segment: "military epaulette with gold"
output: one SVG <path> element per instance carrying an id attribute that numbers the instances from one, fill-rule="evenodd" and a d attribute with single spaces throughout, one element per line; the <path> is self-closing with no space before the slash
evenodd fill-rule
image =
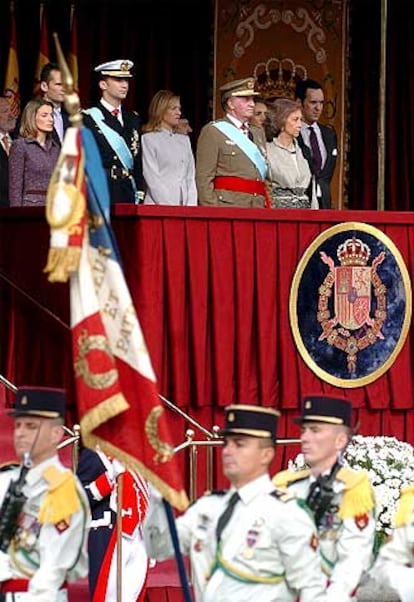
<path id="1" fill-rule="evenodd" d="M 364 515 L 372 510 L 375 506 L 375 501 L 373 489 L 366 471 L 357 471 L 349 467 L 342 467 L 338 472 L 336 476 L 337 480 L 341 481 L 345 485 L 344 492 L 338 514 L 342 520 L 349 518 L 353 518 Z"/>
<path id="2" fill-rule="evenodd" d="M 53 465 L 48 467 L 43 471 L 42 476 L 48 484 L 48 491 L 39 511 L 38 519 L 41 524 L 47 523 L 56 525 L 62 521 L 68 521 L 72 515 L 80 510 L 81 506 L 76 486 L 76 482 L 74 474 L 69 470 L 65 469 L 61 469 Z"/>
<path id="3" fill-rule="evenodd" d="M 310 472 L 309 468 L 304 470 L 298 471 L 285 470 L 278 473 L 272 478 L 272 481 L 275 486 L 280 489 L 286 489 L 291 484 L 307 478 L 310 476 Z"/>
<path id="4" fill-rule="evenodd" d="M 395 517 L 395 527 L 401 527 L 405 526 L 411 522 L 413 516 L 414 506 L 414 484 L 401 490 L 400 494 L 400 498 L 398 504 Z"/>

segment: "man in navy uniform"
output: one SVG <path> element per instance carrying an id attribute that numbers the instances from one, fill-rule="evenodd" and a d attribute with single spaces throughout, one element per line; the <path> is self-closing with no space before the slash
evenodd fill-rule
<path id="1" fill-rule="evenodd" d="M 298 472 L 287 470 L 276 475 L 273 479 L 275 486 L 305 501 L 314 514 L 320 541 L 321 562 L 324 571 L 329 577 L 327 593 L 327 601 L 332 602 L 348 602 L 355 599 L 355 592 L 364 571 L 368 570 L 372 562 L 376 523 L 375 519 L 374 494 L 367 472 L 354 470 L 342 464 L 342 456 L 353 432 L 352 426 L 352 406 L 348 400 L 326 396 L 307 396 L 303 399 L 301 416 L 296 420 L 301 426 L 301 447 L 308 469 Z"/>
<path id="2" fill-rule="evenodd" d="M 63 436 L 63 428 L 65 409 L 65 396 L 63 390 L 37 387 L 22 387 L 17 390 L 14 408 L 10 415 L 14 417 L 14 445 L 17 457 L 24 460 L 24 468 L 15 467 L 0 473 L 0 496 L 1 512 L 5 512 L 4 500 L 8 494 L 11 481 L 21 480 L 23 505 L 18 512 L 16 524 L 11 524 L 13 531 L 2 533 L 0 560 L 0 591 L 6 602 L 24 601 L 51 602 L 67 602 L 67 582 L 86 577 L 88 569 L 86 543 L 90 516 L 87 498 L 80 483 L 71 470 L 65 468 L 58 458 L 56 449 Z"/>
<path id="3" fill-rule="evenodd" d="M 312 519 L 294 498 L 276 490 L 269 477 L 269 468 L 275 453 L 278 413 L 275 409 L 249 405 L 233 405 L 226 408 L 225 428 L 219 433 L 225 438 L 222 453 L 223 472 L 230 482 L 230 490 L 217 491 L 204 495 L 193 504 L 176 521 L 178 536 L 182 552 L 191 557 L 196 602 L 227 602 L 231 600 L 249 602 L 293 602 L 298 598 L 303 602 L 321 602 L 325 600 L 325 579 L 321 570 L 316 529 Z M 173 554 L 164 508 L 156 494 L 151 499 L 148 519 L 144 525 L 148 554 L 160 560 Z"/>
<path id="4" fill-rule="evenodd" d="M 98 65 L 95 69 L 99 79 L 98 83 L 102 96 L 97 106 L 83 111 L 85 126 L 91 129 L 96 140 L 108 179 L 111 203 L 140 203 L 144 197 L 144 182 L 142 172 L 142 157 L 140 137 L 141 121 L 140 117 L 135 111 L 127 110 L 121 103 L 126 99 L 129 89 L 129 83 L 132 76 L 131 70 L 133 66 L 133 62 L 129 60 L 116 60 Z"/>

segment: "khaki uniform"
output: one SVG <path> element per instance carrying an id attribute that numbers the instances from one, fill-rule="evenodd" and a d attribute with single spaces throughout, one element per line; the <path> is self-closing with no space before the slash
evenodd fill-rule
<path id="1" fill-rule="evenodd" d="M 222 532 L 221 543 L 217 550 L 216 525 L 234 491 L 216 492 L 202 497 L 177 519 L 176 524 L 182 553 L 190 555 L 196 602 L 294 602 L 300 594 L 300 602 L 319 602 L 325 600 L 325 579 L 320 568 L 315 527 L 309 514 L 298 505 L 297 501 L 286 495 L 275 494 L 275 489 L 268 475 L 264 475 L 237 490 L 241 499 L 237 502 L 230 520 Z M 152 508 L 144 527 L 149 555 L 158 559 L 164 559 L 174 554 L 162 504 L 158 502 Z"/>
<path id="2" fill-rule="evenodd" d="M 346 602 L 353 599 L 354 592 L 359 583 L 362 573 L 370 567 L 373 560 L 373 550 L 376 524 L 374 514 L 374 494 L 367 473 L 346 467 L 342 467 L 337 474 L 333 486 L 335 494 L 330 507 L 324 517 L 318 530 L 320 541 L 320 551 L 323 570 L 328 577 L 328 602 Z M 302 500 L 306 500 L 313 479 L 308 469 L 300 472 L 283 471 L 274 477 L 273 481 L 276 486 Z"/>
<path id="3" fill-rule="evenodd" d="M 89 520 L 88 501 L 81 485 L 71 471 L 67 470 L 56 456 L 29 470 L 23 490 L 27 498 L 18 520 L 18 530 L 6 554 L 0 554 L 0 583 L 12 583 L 17 579 L 28 580 L 26 593 L 6 593 L 6 601 L 17 600 L 24 602 L 63 602 L 67 600 L 67 593 L 64 585 L 66 581 L 74 581 L 87 575 L 88 568 L 86 548 L 87 527 Z M 17 480 L 21 468 L 14 468 L 0 474 L 0 500 L 3 499 L 11 479 Z M 39 522 L 45 509 L 47 514 L 44 518 L 45 523 Z"/>
<path id="4" fill-rule="evenodd" d="M 243 207 L 265 207 L 265 197 L 259 194 L 252 194 L 227 190 L 214 189 L 214 179 L 218 176 L 232 176 L 262 182 L 262 177 L 256 166 L 237 144 L 216 128 L 212 122 L 203 127 L 197 141 L 196 164 L 196 181 L 199 201 L 199 205 L 223 206 L 232 207 L 236 206 Z M 253 136 L 253 140 L 258 146 L 265 157 L 266 142 L 262 130 L 255 126 L 250 126 L 250 130 Z M 229 119 L 225 118 L 221 121 L 232 123 Z"/>
<path id="5" fill-rule="evenodd" d="M 379 584 L 392 588 L 397 591 L 402 602 L 412 602 L 414 598 L 414 485 L 402 491 L 396 514 L 395 526 L 390 540 L 381 547 L 371 575 Z"/>

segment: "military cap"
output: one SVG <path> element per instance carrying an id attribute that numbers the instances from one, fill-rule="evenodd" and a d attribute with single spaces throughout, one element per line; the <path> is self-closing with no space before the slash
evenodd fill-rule
<path id="1" fill-rule="evenodd" d="M 252 77 L 228 82 L 220 87 L 221 97 L 222 103 L 226 100 L 231 97 L 252 96 L 258 95 L 258 92 L 255 92 L 254 88 L 255 84 L 255 79 Z"/>
<path id="2" fill-rule="evenodd" d="M 272 408 L 257 406 L 239 404 L 241 405 L 231 405 L 225 408 L 225 427 L 219 431 L 220 436 L 233 435 L 247 435 L 262 438 L 271 438 L 276 441 L 277 435 L 276 435 L 279 412 Z"/>
<path id="3" fill-rule="evenodd" d="M 352 406 L 349 400 L 340 398 L 336 398 L 328 396 L 304 396 L 302 403 L 302 409 L 300 418 L 293 419 L 295 422 L 300 424 L 304 422 L 317 422 L 341 425 L 351 427 L 352 415 Z"/>
<path id="4" fill-rule="evenodd" d="M 63 389 L 40 387 L 28 387 L 24 386 L 19 388 L 16 394 L 14 406 L 13 410 L 9 412 L 9 416 L 33 416 L 45 418 L 52 418 L 65 417 L 65 401 L 66 403 L 65 393 Z"/>
<path id="5" fill-rule="evenodd" d="M 120 59 L 101 64 L 95 67 L 94 71 L 98 73 L 103 76 L 108 76 L 116 78 L 129 78 L 133 77 L 132 73 L 129 71 L 133 68 L 134 64 L 132 61 L 125 59 Z"/>

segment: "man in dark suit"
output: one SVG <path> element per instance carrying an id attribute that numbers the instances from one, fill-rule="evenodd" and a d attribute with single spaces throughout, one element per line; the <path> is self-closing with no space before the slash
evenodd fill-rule
<path id="1" fill-rule="evenodd" d="M 333 127 L 329 125 L 324 125 L 319 122 L 323 109 L 324 101 L 324 93 L 320 84 L 313 80 L 308 79 L 299 81 L 296 87 L 296 99 L 301 104 L 303 116 L 303 122 L 298 141 L 315 177 L 316 191 L 320 209 L 331 209 L 331 193 L 330 186 L 336 164 L 338 152 L 337 147 L 337 136 Z"/>
<path id="2" fill-rule="evenodd" d="M 0 207 L 5 207 L 9 206 L 8 165 L 8 160 L 9 150 L 12 139 L 11 135 L 14 131 L 16 126 L 16 119 L 12 113 L 11 106 L 7 97 L 1 96 L 0 99 Z"/>
<path id="3" fill-rule="evenodd" d="M 64 106 L 64 98 L 65 92 L 61 72 L 57 63 L 50 62 L 43 66 L 40 76 L 40 89 L 42 96 L 53 104 L 54 123 L 53 138 L 61 145 L 65 131 L 70 124 L 69 116 Z"/>
<path id="4" fill-rule="evenodd" d="M 141 203 L 144 197 L 144 183 L 142 171 L 142 159 L 140 138 L 141 120 L 139 115 L 134 111 L 125 109 L 121 104 L 128 94 L 133 62 L 129 60 L 116 60 L 96 66 L 95 70 L 99 78 L 99 85 L 102 95 L 101 99 L 97 106 L 83 111 L 84 119 L 84 125 L 92 131 L 98 146 L 104 168 L 107 174 L 111 199 L 111 203 Z"/>

